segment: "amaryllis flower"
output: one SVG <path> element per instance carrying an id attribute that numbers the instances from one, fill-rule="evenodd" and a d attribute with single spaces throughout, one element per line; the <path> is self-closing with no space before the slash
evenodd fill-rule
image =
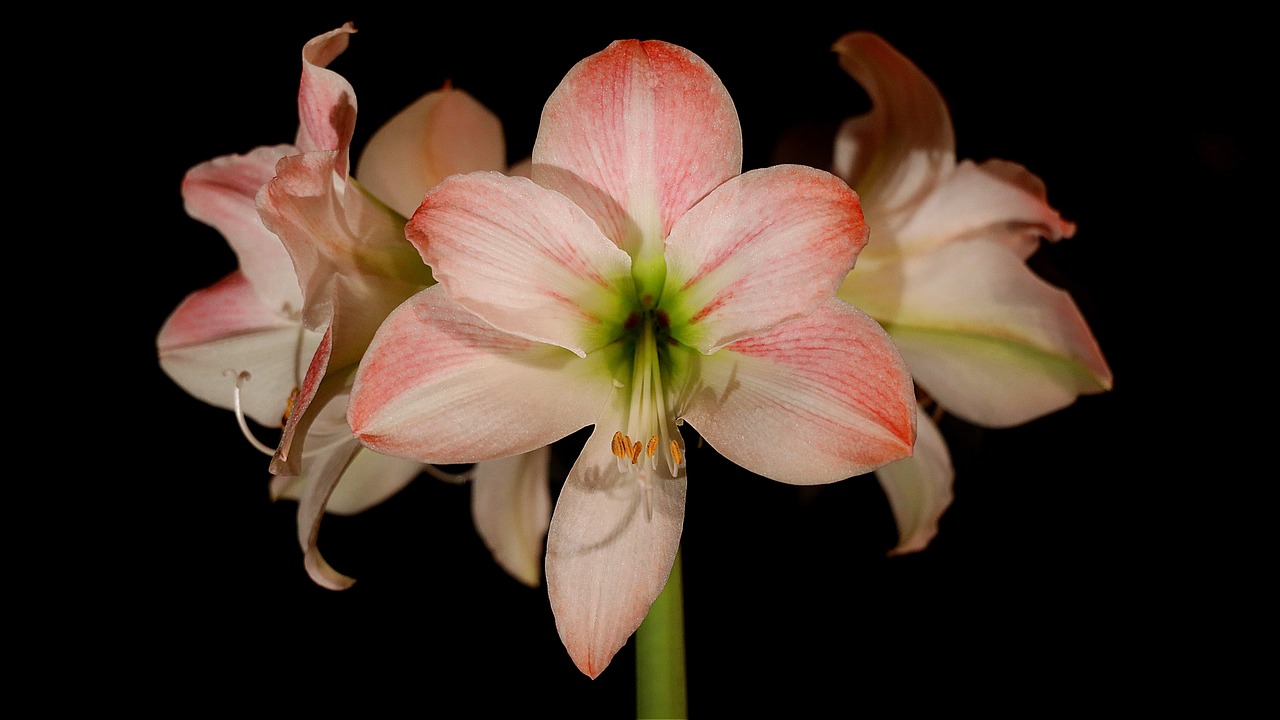
<path id="1" fill-rule="evenodd" d="M 533 151 L 532 180 L 481 172 L 447 178 L 427 194 L 405 231 L 439 282 L 394 310 L 374 337 L 357 374 L 347 416 L 360 441 L 380 452 L 430 463 L 465 463 L 527 452 L 588 426 L 594 426 L 556 501 L 547 542 L 546 577 L 560 636 L 581 672 L 595 678 L 639 625 L 669 577 L 682 530 L 690 453 L 680 426 L 687 423 L 713 448 L 750 471 L 790 484 L 827 483 L 870 471 L 910 454 L 915 435 L 915 393 L 905 365 L 882 327 L 834 294 L 868 238 L 857 196 L 837 176 L 794 164 L 741 173 L 742 144 L 737 112 L 722 82 L 698 56 L 662 41 L 616 41 L 573 67 L 545 104 Z"/>
<path id="2" fill-rule="evenodd" d="M 839 295 L 874 317 L 887 329 L 911 370 L 917 387 L 943 410 L 981 427 L 1002 428 L 1021 424 L 1067 406 L 1079 396 L 1109 390 L 1113 376 L 1088 325 L 1070 294 L 1040 278 L 1025 261 L 1042 243 L 1071 237 L 1076 229 L 1048 204 L 1044 183 L 1022 166 L 1003 160 L 957 162 L 953 129 L 947 108 L 935 85 L 914 65 L 876 34 L 854 31 L 834 44 L 841 66 L 866 89 L 873 105 L 869 112 L 845 121 L 836 137 L 833 170 L 859 193 L 873 239 L 839 290 Z M 894 510 L 901 534 L 895 553 L 922 550 L 936 534 L 939 519 L 952 499 L 953 472 L 945 439 L 923 411 L 914 457 L 883 467 L 877 474 Z"/>
<path id="3" fill-rule="evenodd" d="M 298 528 L 307 567 L 315 581 L 332 588 L 347 587 L 352 580 L 328 567 L 316 547 L 319 520 L 326 510 L 346 514 L 362 511 L 392 495 L 424 470 L 448 478 L 424 464 L 371 451 L 359 444 L 346 422 L 346 402 L 354 370 L 375 328 L 397 303 L 434 282 L 403 234 L 404 224 L 426 190 L 451 172 L 505 168 L 505 147 L 498 119 L 466 93 L 450 88 L 427 93 L 371 136 L 358 165 L 363 184 L 349 176 L 348 157 L 356 110 L 354 93 L 345 79 L 324 67 L 346 48 L 353 27 L 349 24 L 306 43 L 299 97 L 300 125 L 295 144 L 258 148 L 246 155 L 221 157 L 193 168 L 183 181 L 187 212 L 221 231 L 238 255 L 240 268 L 215 286 L 190 295 L 170 317 L 157 337 L 161 366 L 179 384 L 205 402 L 238 410 L 245 433 L 257 444 L 244 421 L 245 415 L 264 427 L 285 425 L 278 448 L 263 448 L 274 455 L 272 495 L 299 500 Z M 479 532 L 504 568 L 527 585 L 540 583 L 542 542 L 550 515 L 546 470 L 548 449 L 476 467 L 474 512 Z"/>

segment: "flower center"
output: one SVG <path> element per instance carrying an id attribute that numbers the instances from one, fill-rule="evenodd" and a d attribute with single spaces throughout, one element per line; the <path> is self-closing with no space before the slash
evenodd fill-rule
<path id="1" fill-rule="evenodd" d="M 632 314 L 626 325 L 635 333 L 634 354 L 629 388 L 630 400 L 624 428 L 617 430 L 612 438 L 611 449 L 616 458 L 619 472 L 637 472 L 648 497 L 648 489 L 653 473 L 661 468 L 671 477 L 676 477 L 684 463 L 684 445 L 673 414 L 667 385 L 664 381 L 664 361 L 667 351 L 669 321 L 661 309 L 647 309 Z"/>

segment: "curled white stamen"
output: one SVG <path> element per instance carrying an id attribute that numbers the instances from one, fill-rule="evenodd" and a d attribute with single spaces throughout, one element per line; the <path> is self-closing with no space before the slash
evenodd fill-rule
<path id="1" fill-rule="evenodd" d="M 234 410 L 238 424 L 244 436 L 254 448 L 269 456 L 274 456 L 276 450 L 260 442 L 251 432 L 247 424 L 241 403 L 241 391 L 243 383 L 251 379 L 251 374 L 247 371 L 240 371 L 237 375 L 233 394 L 234 402 Z M 236 371 L 228 370 L 223 373 L 228 374 Z"/>

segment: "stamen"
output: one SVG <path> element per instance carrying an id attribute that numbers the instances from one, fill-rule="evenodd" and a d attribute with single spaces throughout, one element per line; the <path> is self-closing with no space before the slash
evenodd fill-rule
<path id="1" fill-rule="evenodd" d="M 646 455 L 650 458 L 654 457 L 659 440 L 658 435 L 652 435 L 646 449 Z"/>
<path id="2" fill-rule="evenodd" d="M 631 451 L 630 458 L 633 465 L 637 463 L 641 452 L 643 448 L 641 444 L 637 442 L 631 447 Z"/>
<path id="3" fill-rule="evenodd" d="M 234 402 L 234 410 L 238 424 L 244 436 L 254 448 L 269 456 L 274 456 L 275 449 L 267 446 L 254 437 L 247 424 L 241 403 L 241 391 L 243 383 L 251 379 L 251 374 L 247 371 L 240 371 L 236 376 L 233 398 Z M 234 370 L 225 370 L 224 374 L 235 372 Z"/>
<path id="4" fill-rule="evenodd" d="M 669 448 L 672 457 L 677 467 L 683 464 L 682 454 L 676 440 L 671 440 Z"/>

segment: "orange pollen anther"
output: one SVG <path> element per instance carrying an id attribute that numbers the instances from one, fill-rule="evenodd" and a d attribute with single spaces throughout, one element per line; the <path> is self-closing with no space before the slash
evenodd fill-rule
<path id="1" fill-rule="evenodd" d="M 682 464 L 682 455 L 678 444 L 674 439 L 670 443 L 670 453 L 676 464 L 678 466 Z M 651 450 L 650 455 L 653 454 Z M 652 445 L 657 443 L 651 443 Z"/>

